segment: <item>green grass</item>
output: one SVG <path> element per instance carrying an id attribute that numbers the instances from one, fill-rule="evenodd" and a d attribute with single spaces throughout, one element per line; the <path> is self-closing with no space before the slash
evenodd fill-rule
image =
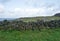
<path id="1" fill-rule="evenodd" d="M 37 31 L 30 31 L 32 30 L 28 31 L 0 31 L 0 41 L 60 41 L 60 29 L 48 29 L 50 30 L 46 29 L 44 29 L 40 31 L 36 30 Z"/>
<path id="2" fill-rule="evenodd" d="M 44 19 L 49 20 L 59 20 L 60 18 L 60 17 L 52 16 L 49 16 L 45 17 L 29 17 L 19 18 L 15 20 L 21 20 L 25 22 L 33 21 L 34 22 L 35 21 Z"/>

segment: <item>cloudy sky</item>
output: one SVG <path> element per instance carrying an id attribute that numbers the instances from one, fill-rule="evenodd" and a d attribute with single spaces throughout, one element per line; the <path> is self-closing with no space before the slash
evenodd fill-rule
<path id="1" fill-rule="evenodd" d="M 42 16 L 50 16 L 56 14 L 54 13 L 59 13 L 60 11 L 60 0 L 0 0 L 0 18 L 14 18 L 25 17 L 29 17 Z"/>

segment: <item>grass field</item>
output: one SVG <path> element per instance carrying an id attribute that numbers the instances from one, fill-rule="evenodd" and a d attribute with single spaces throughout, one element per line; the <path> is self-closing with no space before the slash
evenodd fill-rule
<path id="1" fill-rule="evenodd" d="M 60 29 L 48 29 L 50 30 L 46 29 L 42 29 L 41 31 L 35 30 L 37 31 L 30 31 L 32 30 L 28 31 L 0 31 L 0 41 L 60 41 Z"/>

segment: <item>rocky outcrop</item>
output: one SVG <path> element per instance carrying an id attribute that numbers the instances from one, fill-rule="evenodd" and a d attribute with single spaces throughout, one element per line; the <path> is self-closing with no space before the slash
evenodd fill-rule
<path id="1" fill-rule="evenodd" d="M 59 16 L 60 18 L 60 13 L 57 13 L 53 16 Z"/>

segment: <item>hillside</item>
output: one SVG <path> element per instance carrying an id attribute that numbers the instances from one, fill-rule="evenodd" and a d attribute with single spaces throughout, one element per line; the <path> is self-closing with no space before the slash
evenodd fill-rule
<path id="1" fill-rule="evenodd" d="M 45 17 L 28 17 L 20 18 L 16 19 L 16 21 L 20 21 L 21 20 L 25 22 L 33 21 L 42 20 L 47 20 L 45 21 L 49 20 L 47 21 L 54 20 L 59 20 L 60 18 L 60 17 L 56 16 L 47 16 Z"/>

